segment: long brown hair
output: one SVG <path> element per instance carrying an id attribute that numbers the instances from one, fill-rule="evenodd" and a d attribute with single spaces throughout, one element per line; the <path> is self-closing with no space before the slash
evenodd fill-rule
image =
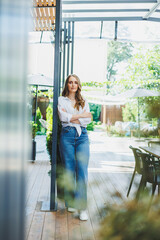
<path id="1" fill-rule="evenodd" d="M 74 77 L 78 82 L 78 88 L 75 94 L 75 100 L 76 102 L 74 107 L 78 110 L 79 110 L 80 105 L 83 108 L 85 104 L 85 100 L 83 98 L 81 94 L 81 85 L 80 80 L 78 76 L 74 74 L 70 74 L 66 79 L 63 91 L 62 92 L 62 96 L 67 97 L 69 96 L 68 84 L 69 80 L 70 77 Z"/>

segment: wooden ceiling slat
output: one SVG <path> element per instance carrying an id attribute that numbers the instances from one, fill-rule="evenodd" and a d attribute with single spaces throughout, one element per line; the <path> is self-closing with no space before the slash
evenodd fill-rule
<path id="1" fill-rule="evenodd" d="M 55 9 L 51 8 L 49 9 L 50 13 L 50 14 L 52 25 L 55 23 L 55 18 L 54 11 L 53 10 Z"/>
<path id="2" fill-rule="evenodd" d="M 37 6 L 37 1 L 35 0 L 33 0 L 33 6 Z"/>
<path id="3" fill-rule="evenodd" d="M 39 8 L 34 9 L 36 10 L 37 18 L 37 20 L 39 24 L 40 29 L 42 29 L 42 25 L 41 21 L 40 17 L 41 19 L 40 14 Z"/>
<path id="4" fill-rule="evenodd" d="M 35 29 L 36 31 L 40 31 L 40 29 L 41 29 L 39 25 L 39 22 L 36 18 L 35 21 Z"/>
<path id="5" fill-rule="evenodd" d="M 31 14 L 34 19 L 34 24 L 36 32 L 37 31 L 50 30 L 54 30 L 55 28 L 55 12 L 56 0 L 32 0 L 33 6 L 34 6 L 32 9 L 32 14 Z M 54 7 L 52 9 L 51 5 L 52 6 Z M 48 6 L 49 6 L 51 7 L 47 7 Z M 43 7 L 44 5 L 44 9 Z"/>
<path id="6" fill-rule="evenodd" d="M 51 28 L 51 20 L 49 18 L 48 29 L 49 31 Z"/>
<path id="7" fill-rule="evenodd" d="M 52 6 L 53 2 L 52 0 L 48 0 L 48 6 Z"/>
<path id="8" fill-rule="evenodd" d="M 44 0 L 43 1 L 44 6 L 47 6 L 47 2 L 48 1 Z"/>
<path id="9" fill-rule="evenodd" d="M 46 27 L 46 23 L 44 9 L 42 8 L 40 8 L 41 15 L 42 19 L 41 20 L 44 27 Z"/>
<path id="10" fill-rule="evenodd" d="M 42 6 L 42 1 L 40 0 L 38 0 L 38 6 Z"/>
<path id="11" fill-rule="evenodd" d="M 37 20 L 37 14 L 35 8 L 32 8 L 32 12 L 31 10 L 33 16 L 34 30 L 39 31 L 40 29 L 39 24 Z"/>
<path id="12" fill-rule="evenodd" d="M 46 22 L 47 26 L 47 30 L 49 30 L 50 23 L 49 20 L 49 15 L 48 8 L 44 8 L 45 16 L 47 20 L 46 19 L 47 24 Z M 46 0 L 43 0 L 44 6 L 47 6 L 47 4 Z"/>

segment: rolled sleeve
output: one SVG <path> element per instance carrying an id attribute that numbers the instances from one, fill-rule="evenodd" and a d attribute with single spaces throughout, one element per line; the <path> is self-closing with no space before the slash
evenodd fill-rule
<path id="1" fill-rule="evenodd" d="M 59 98 L 58 101 L 58 112 L 59 118 L 61 122 L 69 123 L 72 117 L 72 114 L 65 112 L 62 110 L 64 108 L 63 103 L 61 98 Z"/>
<path id="2" fill-rule="evenodd" d="M 82 126 L 86 126 L 91 122 L 91 118 L 79 118 L 80 125 Z M 89 104 L 88 103 L 86 99 L 85 101 L 85 105 L 84 110 L 86 110 L 86 112 L 90 112 Z"/>
<path id="3" fill-rule="evenodd" d="M 82 126 L 86 126 L 91 122 L 91 118 L 79 118 L 80 125 Z"/>

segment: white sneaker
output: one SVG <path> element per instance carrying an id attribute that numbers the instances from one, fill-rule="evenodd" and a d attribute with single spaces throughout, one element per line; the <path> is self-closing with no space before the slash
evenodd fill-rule
<path id="1" fill-rule="evenodd" d="M 87 221 L 88 219 L 88 215 L 86 210 L 81 210 L 79 215 L 79 219 L 83 221 Z"/>
<path id="2" fill-rule="evenodd" d="M 76 211 L 77 210 L 71 207 L 68 207 L 67 211 L 68 209 L 68 212 L 72 212 L 72 213 Z"/>

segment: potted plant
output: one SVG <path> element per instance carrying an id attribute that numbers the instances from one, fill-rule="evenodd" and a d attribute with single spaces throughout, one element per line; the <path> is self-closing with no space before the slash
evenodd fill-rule
<path id="1" fill-rule="evenodd" d="M 38 124 L 34 123 L 34 121 L 31 122 L 32 136 L 32 154 L 31 158 L 33 162 L 35 161 L 36 157 L 36 143 L 35 138 L 37 131 L 37 125 Z"/>
<path id="2" fill-rule="evenodd" d="M 61 127 L 61 123 L 59 119 L 58 118 L 58 123 L 57 140 L 57 157 L 56 161 L 57 163 L 56 172 L 57 190 L 57 194 L 58 198 L 62 199 L 64 198 L 64 194 L 63 181 L 63 174 L 64 174 L 63 170 L 63 166 L 60 155 L 59 146 L 60 137 Z M 47 109 L 47 115 L 46 113 L 47 119 L 47 128 L 46 141 L 46 145 L 48 153 L 50 157 L 50 162 L 52 165 L 51 159 L 52 161 L 52 128 L 53 110 L 51 106 L 50 105 Z M 51 172 L 51 171 L 49 171 L 48 173 L 50 176 Z"/>
<path id="3" fill-rule="evenodd" d="M 150 196 L 144 194 L 138 203 L 136 199 L 127 201 L 122 200 L 120 204 L 108 205 L 103 211 L 103 215 L 104 217 L 101 223 L 100 228 L 98 234 L 98 240 L 135 240 L 139 239 L 144 240 L 149 240 L 153 239 L 155 240 L 159 240 L 160 232 L 160 208 L 159 197 L 155 197 L 152 202 Z"/>

